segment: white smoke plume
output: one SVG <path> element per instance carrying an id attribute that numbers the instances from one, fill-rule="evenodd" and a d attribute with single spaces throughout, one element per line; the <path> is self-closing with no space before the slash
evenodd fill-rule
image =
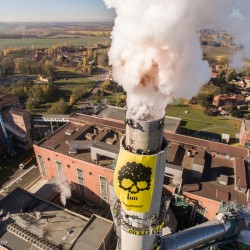
<path id="1" fill-rule="evenodd" d="M 242 58 L 250 58 L 250 29 L 248 28 L 250 19 L 250 1 L 246 0 L 104 0 L 107 6 L 116 10 L 117 16 L 112 34 L 112 44 L 109 55 L 111 64 L 113 67 L 113 76 L 116 81 L 124 87 L 128 95 L 128 115 L 133 118 L 142 119 L 155 119 L 163 117 L 165 113 L 165 107 L 174 98 L 190 98 L 196 94 L 202 85 L 208 82 L 211 77 L 211 73 L 207 61 L 202 61 L 202 50 L 199 41 L 199 31 L 203 28 L 211 27 L 225 30 L 235 36 L 235 43 L 244 46 L 244 51 L 242 51 L 242 56 L 235 56 L 233 63 L 237 68 Z"/>
<path id="2" fill-rule="evenodd" d="M 60 193 L 60 198 L 61 202 L 63 205 L 64 207 L 66 204 L 66 199 L 71 197 L 71 191 L 70 184 L 67 182 L 65 177 L 62 171 L 59 171 L 56 176 L 55 179 L 56 190 Z"/>

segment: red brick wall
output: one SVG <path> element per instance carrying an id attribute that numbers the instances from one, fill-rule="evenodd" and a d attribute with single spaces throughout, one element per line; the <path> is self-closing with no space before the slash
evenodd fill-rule
<path id="1" fill-rule="evenodd" d="M 245 126 L 245 122 L 243 119 L 240 131 L 240 144 L 243 146 L 245 146 L 246 143 L 250 143 L 250 132 L 248 131 L 246 131 Z"/>
<path id="2" fill-rule="evenodd" d="M 112 169 L 108 169 L 97 165 L 82 161 L 69 156 L 65 155 L 43 148 L 34 145 L 34 150 L 37 158 L 38 154 L 42 156 L 46 167 L 47 177 L 46 179 L 50 180 L 57 175 L 56 163 L 54 162 L 58 161 L 62 163 L 63 169 L 64 174 L 68 182 L 74 185 L 74 183 L 78 184 L 77 172 L 77 168 L 81 169 L 83 170 L 84 180 L 85 184 L 86 198 L 100 205 L 101 205 L 100 190 L 100 184 L 99 177 L 102 176 L 107 179 L 107 189 L 109 189 L 109 184 L 113 179 L 114 172 Z M 75 191 L 73 188 L 73 192 L 79 195 L 79 191 L 78 187 Z M 109 204 L 110 202 L 110 198 L 108 193 Z M 40 171 L 42 173 L 41 168 Z"/>
<path id="3" fill-rule="evenodd" d="M 100 186 L 99 177 L 101 176 L 106 177 L 107 181 L 107 188 L 109 188 L 109 184 L 113 179 L 114 171 L 100 166 L 79 160 L 69 156 L 60 154 L 56 152 L 34 145 L 34 150 L 37 158 L 38 154 L 42 156 L 46 167 L 47 175 L 47 179 L 49 180 L 56 176 L 57 172 L 55 161 L 57 160 L 62 163 L 64 174 L 68 182 L 72 184 L 78 182 L 76 170 L 78 168 L 83 170 L 86 190 L 86 198 L 100 205 L 101 205 L 100 190 Z M 220 202 L 209 199 L 199 196 L 185 192 L 183 193 L 185 196 L 198 201 L 199 205 L 207 209 L 205 216 L 208 220 L 214 219 L 218 211 L 220 206 Z M 172 188 L 168 186 L 164 186 L 164 189 L 172 193 Z M 79 195 L 79 191 L 75 190 L 74 192 Z M 108 194 L 109 204 L 110 202 L 110 198 Z M 40 171 L 42 173 L 41 168 Z"/>

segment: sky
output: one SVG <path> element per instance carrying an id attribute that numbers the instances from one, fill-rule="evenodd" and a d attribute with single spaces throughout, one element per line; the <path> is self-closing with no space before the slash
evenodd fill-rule
<path id="1" fill-rule="evenodd" d="M 107 9 L 103 1 L 104 0 L 0 0 L 0 22 L 23 22 L 58 21 L 113 21 L 115 16 L 114 10 Z"/>

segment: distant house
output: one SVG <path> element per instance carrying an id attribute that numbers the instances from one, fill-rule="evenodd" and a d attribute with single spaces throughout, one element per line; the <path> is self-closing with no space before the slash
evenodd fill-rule
<path id="1" fill-rule="evenodd" d="M 222 143 L 227 143 L 228 144 L 230 140 L 230 135 L 228 134 L 222 133 L 221 140 Z"/>
<path id="2" fill-rule="evenodd" d="M 219 107 L 224 106 L 227 102 L 231 102 L 233 104 L 237 105 L 241 105 L 245 104 L 245 97 L 242 95 L 230 95 L 224 94 L 220 94 L 216 96 L 215 96 L 213 100 L 213 105 L 217 107 Z"/>
<path id="3" fill-rule="evenodd" d="M 244 79 L 247 83 L 250 83 L 250 76 L 245 76 Z"/>
<path id="4" fill-rule="evenodd" d="M 248 106 L 245 104 L 241 105 L 237 105 L 237 110 L 248 110 Z"/>
<path id="5" fill-rule="evenodd" d="M 240 131 L 240 144 L 243 146 L 247 146 L 245 145 L 250 144 L 250 121 L 248 120 L 243 120 L 242 123 Z"/>
<path id="6" fill-rule="evenodd" d="M 47 83 L 51 82 L 52 78 L 51 80 L 51 77 L 48 77 L 40 76 L 39 75 L 38 80 L 42 82 Z"/>
<path id="7" fill-rule="evenodd" d="M 216 72 L 212 72 L 212 78 L 217 78 L 218 77 L 218 73 Z"/>
<path id="8" fill-rule="evenodd" d="M 245 99 L 248 104 L 250 103 L 250 96 L 247 96 L 246 99 Z"/>

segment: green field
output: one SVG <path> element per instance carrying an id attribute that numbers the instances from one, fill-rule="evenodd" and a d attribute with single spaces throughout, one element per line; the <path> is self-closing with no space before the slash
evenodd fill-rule
<path id="1" fill-rule="evenodd" d="M 231 56 L 235 54 L 235 49 L 223 47 L 204 46 L 202 46 L 203 53 L 204 52 L 205 52 L 209 58 L 215 58 L 219 56 L 226 56 L 230 58 Z"/>
<path id="2" fill-rule="evenodd" d="M 0 39 L 0 49 L 16 47 L 31 47 L 33 46 L 39 48 L 47 48 L 52 46 L 55 45 L 71 43 L 75 45 L 76 46 L 93 46 L 97 44 L 98 43 L 106 42 L 110 41 L 110 38 L 106 37 L 91 37 L 85 36 L 87 37 L 75 38 L 58 38 L 52 39 L 54 38 L 34 39 Z"/>
<path id="3" fill-rule="evenodd" d="M 241 124 L 241 120 L 235 119 L 219 116 L 208 116 L 203 113 L 203 109 L 199 106 L 181 105 L 176 106 L 168 106 L 165 113 L 169 116 L 180 118 L 184 121 L 181 126 L 181 133 L 188 135 L 193 135 L 200 131 L 205 131 L 214 134 L 220 135 L 224 133 L 230 134 L 230 137 L 234 139 L 237 132 L 239 132 Z M 189 113 L 185 113 L 186 110 Z"/>
<path id="4" fill-rule="evenodd" d="M 228 58 L 230 62 L 231 57 L 235 54 L 236 50 L 232 48 L 222 47 L 204 46 L 202 46 L 202 49 L 204 53 L 208 56 L 206 57 L 215 59 L 221 56 L 224 56 Z M 246 68 L 250 68 L 250 62 L 249 60 L 245 60 L 244 63 L 244 67 Z"/>
<path id="5" fill-rule="evenodd" d="M 68 91 L 72 91 L 75 88 L 79 86 L 83 86 L 86 90 L 86 91 L 90 91 L 96 84 L 96 82 L 88 78 L 68 78 L 66 79 L 62 79 L 54 82 L 55 85 L 59 87 L 59 89 Z"/>

